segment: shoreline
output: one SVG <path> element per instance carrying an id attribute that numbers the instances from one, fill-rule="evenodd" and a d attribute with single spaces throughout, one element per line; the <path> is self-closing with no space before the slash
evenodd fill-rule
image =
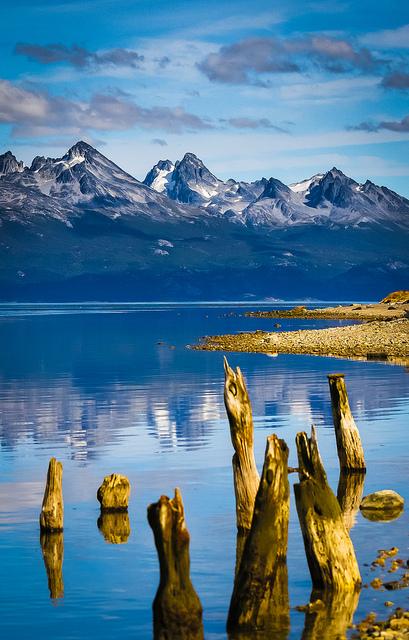
<path id="1" fill-rule="evenodd" d="M 251 332 L 211 336 L 205 336 L 202 342 L 191 347 L 196 350 L 249 352 L 264 353 L 274 355 L 281 353 L 343 357 L 349 358 L 357 357 L 362 359 L 387 361 L 397 359 L 409 359 L 409 318 L 397 318 L 388 321 L 379 320 L 340 327 L 308 330 L 298 330 L 282 332 L 270 332 L 258 330 Z"/>
<path id="2" fill-rule="evenodd" d="M 339 305 L 335 307 L 330 307 L 309 309 L 305 306 L 300 305 L 290 309 L 281 309 L 265 311 L 251 311 L 244 314 L 247 317 L 276 319 L 281 318 L 318 319 L 332 319 L 374 321 L 388 320 L 409 317 L 409 302 L 381 302 L 372 304 L 363 304 L 355 303 L 348 305 Z"/>

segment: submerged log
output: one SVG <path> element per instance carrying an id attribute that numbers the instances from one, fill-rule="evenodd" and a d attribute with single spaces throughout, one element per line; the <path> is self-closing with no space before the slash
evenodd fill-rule
<path id="1" fill-rule="evenodd" d="M 190 576 L 189 535 L 185 522 L 183 502 L 179 489 L 175 489 L 175 495 L 172 500 L 165 496 L 161 496 L 158 502 L 149 505 L 147 513 L 149 523 L 153 531 L 160 564 L 160 583 L 153 603 L 154 625 L 154 640 L 203 640 L 202 608 L 199 598 L 191 582 Z"/>
<path id="2" fill-rule="evenodd" d="M 300 640 L 339 640 L 347 638 L 347 632 L 352 623 L 353 617 L 358 604 L 360 593 L 356 590 L 328 592 L 323 594 L 318 592 L 311 593 L 311 601 L 306 611 L 304 629 Z"/>
<path id="3" fill-rule="evenodd" d="M 345 526 L 338 501 L 328 484 L 325 471 L 320 456 L 314 427 L 313 426 L 310 440 L 305 433 L 298 433 L 296 439 L 299 467 L 299 483 L 294 485 L 297 510 L 303 537 L 306 554 L 314 589 L 318 590 L 331 591 L 353 590 L 359 587 L 361 579 L 353 545 Z"/>
<path id="4" fill-rule="evenodd" d="M 239 531 L 250 531 L 255 499 L 259 485 L 260 479 L 255 461 L 253 444 L 254 434 L 253 422 L 251 405 L 243 376 L 239 367 L 234 370 L 229 366 L 226 358 L 224 358 L 225 381 L 224 388 L 224 400 L 229 422 L 231 438 L 235 453 L 232 458 L 236 504 L 236 515 L 237 527 Z"/>
<path id="5" fill-rule="evenodd" d="M 341 471 L 339 478 L 337 492 L 337 497 L 343 516 L 344 523 L 348 531 L 354 526 L 357 512 L 358 512 L 361 501 L 364 486 L 365 476 L 362 472 L 347 472 Z"/>
<path id="6" fill-rule="evenodd" d="M 63 530 L 63 521 L 64 517 L 63 508 L 62 481 L 63 470 L 62 463 L 57 461 L 54 457 L 50 459 L 47 476 L 46 484 L 40 517 L 40 526 L 41 530 L 53 532 Z"/>
<path id="7" fill-rule="evenodd" d="M 341 471 L 365 472 L 366 468 L 363 449 L 359 432 L 351 412 L 343 374 L 332 374 L 328 376 L 332 407 L 333 419 L 336 437 L 337 448 Z"/>
<path id="8" fill-rule="evenodd" d="M 130 526 L 129 514 L 125 511 L 102 511 L 97 521 L 97 525 L 107 543 L 115 544 L 123 544 L 127 542 L 131 531 Z"/>
<path id="9" fill-rule="evenodd" d="M 286 637 L 289 627 L 289 609 L 287 568 L 286 559 L 288 535 L 289 507 L 289 487 L 287 467 L 288 457 L 288 449 L 286 443 L 275 435 L 271 435 L 267 439 L 264 464 L 260 483 L 255 502 L 252 525 L 245 544 L 235 582 L 229 610 L 227 626 L 229 632 L 268 632 L 269 636 L 275 638 Z"/>
<path id="10" fill-rule="evenodd" d="M 114 473 L 109 476 L 106 476 L 103 481 L 97 492 L 97 498 L 101 506 L 101 510 L 106 511 L 126 511 L 128 508 L 128 504 L 130 492 L 130 483 L 127 477 L 119 474 Z"/>
<path id="11" fill-rule="evenodd" d="M 42 530 L 40 536 L 40 543 L 48 580 L 48 586 L 51 599 L 58 599 L 64 597 L 64 586 L 62 570 L 64 550 L 64 543 L 63 532 L 51 532 Z"/>

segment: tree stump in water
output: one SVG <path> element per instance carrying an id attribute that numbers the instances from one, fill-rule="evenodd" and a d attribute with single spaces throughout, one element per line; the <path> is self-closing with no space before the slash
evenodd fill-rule
<path id="1" fill-rule="evenodd" d="M 125 511 L 102 511 L 97 521 L 97 525 L 102 534 L 107 542 L 113 544 L 123 544 L 127 542 L 131 531 L 130 527 L 129 514 Z"/>
<path id="2" fill-rule="evenodd" d="M 294 485 L 297 510 L 303 537 L 306 554 L 314 589 L 321 591 L 333 591 L 354 590 L 361 584 L 361 578 L 352 543 L 343 521 L 340 507 L 337 499 L 329 486 L 319 452 L 314 428 L 313 426 L 310 440 L 305 433 L 298 433 L 296 439 L 299 467 L 299 483 Z"/>
<path id="3" fill-rule="evenodd" d="M 337 448 L 341 471 L 365 472 L 366 468 L 363 449 L 359 432 L 351 412 L 343 374 L 332 374 L 328 376 L 332 407 L 333 419 L 336 437 Z"/>
<path id="4" fill-rule="evenodd" d="M 97 491 L 97 498 L 100 503 L 102 511 L 126 511 L 128 508 L 128 504 L 130 492 L 130 484 L 128 479 L 122 475 L 114 473 L 105 477 L 102 484 Z"/>
<path id="5" fill-rule="evenodd" d="M 190 576 L 189 535 L 185 522 L 183 502 L 179 489 L 175 489 L 175 495 L 172 500 L 165 496 L 161 496 L 158 502 L 149 505 L 147 513 L 149 523 L 153 531 L 160 564 L 160 583 L 153 603 L 154 625 L 154 640 L 203 640 L 202 608 L 199 598 L 191 582 Z"/>
<path id="6" fill-rule="evenodd" d="M 235 453 L 232 460 L 236 503 L 236 518 L 238 530 L 246 532 L 250 530 L 252 521 L 255 498 L 258 490 L 260 479 L 255 461 L 253 444 L 254 436 L 253 422 L 251 405 L 244 379 L 238 366 L 235 371 L 229 366 L 226 358 L 224 358 L 225 381 L 224 388 L 224 400 L 229 422 L 231 438 Z"/>
<path id="7" fill-rule="evenodd" d="M 48 580 L 48 586 L 51 600 L 64 597 L 64 586 L 62 570 L 64 550 L 64 545 L 63 532 L 51 532 L 43 530 L 40 536 L 40 543 Z"/>
<path id="8" fill-rule="evenodd" d="M 361 472 L 345 472 L 341 471 L 339 478 L 337 492 L 337 497 L 343 516 L 344 523 L 348 531 L 352 528 L 355 523 L 355 517 L 359 509 L 361 502 L 365 478 L 365 474 Z"/>
<path id="9" fill-rule="evenodd" d="M 40 517 L 40 526 L 41 530 L 54 532 L 63 530 L 63 521 L 64 517 L 63 506 L 62 483 L 62 478 L 63 470 L 62 463 L 57 461 L 55 458 L 51 458 L 49 463 L 46 484 Z"/>
<path id="10" fill-rule="evenodd" d="M 289 629 L 289 611 L 287 565 L 286 561 L 289 513 L 289 487 L 287 467 L 288 459 L 288 449 L 286 444 L 275 435 L 271 435 L 267 439 L 264 465 L 255 503 L 251 528 L 246 541 L 234 585 L 229 612 L 227 626 L 229 632 L 253 632 L 264 631 L 274 638 L 286 637 Z"/>

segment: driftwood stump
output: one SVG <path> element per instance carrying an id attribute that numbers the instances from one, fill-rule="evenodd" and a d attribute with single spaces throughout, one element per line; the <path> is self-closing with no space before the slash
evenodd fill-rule
<path id="1" fill-rule="evenodd" d="M 63 530 L 63 521 L 64 517 L 63 508 L 62 481 L 63 470 L 62 463 L 57 461 L 55 458 L 51 458 L 49 463 L 46 484 L 40 517 L 40 526 L 41 530 L 54 532 Z"/>
<path id="2" fill-rule="evenodd" d="M 289 511 L 288 450 L 287 445 L 274 434 L 267 438 L 264 465 L 255 503 L 251 528 L 245 544 L 235 582 L 229 612 L 227 626 L 229 632 L 243 631 L 254 632 L 265 631 L 273 638 L 286 637 L 289 627 L 289 614 L 288 583 L 286 557 L 287 550 Z"/>
<path id="3" fill-rule="evenodd" d="M 347 631 L 352 623 L 353 617 L 359 601 L 359 592 L 355 590 L 351 591 L 345 591 L 331 592 L 324 594 L 312 592 L 311 597 L 310 609 L 305 613 L 305 623 L 301 640 L 345 640 L 347 637 Z"/>
<path id="4" fill-rule="evenodd" d="M 97 498 L 101 506 L 101 510 L 106 511 L 126 511 L 128 508 L 128 504 L 130 492 L 130 484 L 128 479 L 122 475 L 113 473 L 109 476 L 106 476 L 103 481 L 97 492 Z"/>
<path id="5" fill-rule="evenodd" d="M 40 536 L 40 543 L 48 580 L 48 586 L 51 599 L 58 599 L 64 597 L 64 586 L 62 570 L 64 550 L 64 543 L 63 532 L 51 532 L 42 530 Z"/>
<path id="6" fill-rule="evenodd" d="M 130 526 L 129 514 L 125 511 L 102 511 L 97 521 L 97 525 L 107 543 L 115 544 L 123 544 L 127 542 L 131 531 Z"/>
<path id="7" fill-rule="evenodd" d="M 254 436 L 253 422 L 251 405 L 244 379 L 238 366 L 235 371 L 229 366 L 226 358 L 224 358 L 225 381 L 224 390 L 224 400 L 229 422 L 231 438 L 235 453 L 232 458 L 236 504 L 236 518 L 238 530 L 246 532 L 250 530 L 253 516 L 254 503 L 260 480 L 255 461 L 253 444 Z"/>
<path id="8" fill-rule="evenodd" d="M 202 608 L 199 598 L 191 582 L 190 576 L 189 535 L 185 522 L 183 502 L 179 489 L 175 489 L 175 495 L 172 500 L 165 496 L 161 496 L 158 502 L 149 505 L 147 513 L 149 523 L 153 531 L 160 564 L 160 583 L 153 603 L 154 625 L 154 640 L 203 640 Z"/>
<path id="9" fill-rule="evenodd" d="M 363 449 L 359 432 L 351 412 L 343 374 L 332 374 L 328 376 L 332 407 L 333 419 L 336 437 L 337 448 L 341 471 L 365 472 L 366 468 Z"/>
<path id="10" fill-rule="evenodd" d="M 337 492 L 337 497 L 343 516 L 344 523 L 348 531 L 354 526 L 357 512 L 358 512 L 362 497 L 365 478 L 365 474 L 361 472 L 345 472 L 341 471 L 339 478 Z"/>
<path id="11" fill-rule="evenodd" d="M 352 543 L 343 521 L 340 507 L 338 501 L 328 484 L 325 471 L 320 456 L 314 427 L 313 426 L 310 440 L 305 433 L 298 433 L 296 439 L 299 467 L 299 483 L 294 485 L 297 510 L 303 537 L 306 554 L 314 589 L 321 591 L 334 591 L 353 590 L 359 587 L 361 579 Z"/>

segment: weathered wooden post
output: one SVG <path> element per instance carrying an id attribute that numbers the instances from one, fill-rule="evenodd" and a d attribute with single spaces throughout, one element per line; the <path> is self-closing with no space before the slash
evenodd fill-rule
<path id="1" fill-rule="evenodd" d="M 199 598 L 193 586 L 190 578 L 189 533 L 185 523 L 183 502 L 179 489 L 175 489 L 175 495 L 172 500 L 165 496 L 161 496 L 158 502 L 149 505 L 147 512 L 148 521 L 153 531 L 160 564 L 160 583 L 153 603 L 154 625 L 154 640 L 203 640 L 202 608 Z"/>
<path id="2" fill-rule="evenodd" d="M 58 599 L 64 597 L 64 586 L 62 570 L 64 550 L 64 540 L 62 531 L 57 532 L 53 532 L 42 530 L 40 536 L 40 542 L 45 566 L 47 574 L 48 584 L 51 599 Z"/>
<path id="3" fill-rule="evenodd" d="M 246 533 L 250 530 L 253 515 L 254 503 L 260 480 L 255 461 L 253 444 L 254 436 L 254 431 L 251 405 L 243 376 L 239 367 L 234 370 L 229 366 L 226 358 L 224 358 L 225 381 L 224 388 L 224 401 L 229 421 L 231 438 L 235 453 L 232 458 L 236 504 L 236 518 L 238 531 Z"/>
<path id="4" fill-rule="evenodd" d="M 341 471 L 339 478 L 337 492 L 337 498 L 343 515 L 344 523 L 348 531 L 352 528 L 355 523 L 355 517 L 359 509 L 361 503 L 365 478 L 365 474 L 361 472 L 347 472 Z"/>
<path id="5" fill-rule="evenodd" d="M 229 611 L 227 626 L 229 632 L 246 632 L 268 631 L 270 637 L 279 638 L 287 636 L 289 625 L 288 581 L 286 559 L 288 535 L 289 508 L 288 449 L 286 443 L 275 435 L 267 437 L 264 465 L 255 503 L 251 528 L 245 544 L 235 581 Z"/>
<path id="6" fill-rule="evenodd" d="M 97 492 L 97 498 L 101 506 L 101 511 L 127 511 L 130 492 L 130 483 L 127 477 L 114 473 L 109 476 L 106 476 L 103 481 Z"/>
<path id="7" fill-rule="evenodd" d="M 355 590 L 361 583 L 361 579 L 353 545 L 344 524 L 339 503 L 328 484 L 325 471 L 320 456 L 314 427 L 312 427 L 311 438 L 307 437 L 306 433 L 298 433 L 296 439 L 299 467 L 299 483 L 294 485 L 296 505 L 303 537 L 306 554 L 314 589 L 321 591 L 332 591 Z"/>
<path id="8" fill-rule="evenodd" d="M 56 532 L 63 530 L 64 518 L 62 487 L 62 480 L 63 470 L 62 463 L 57 461 L 54 457 L 50 459 L 45 489 L 40 517 L 40 527 L 42 531 Z"/>
<path id="9" fill-rule="evenodd" d="M 129 516 L 127 511 L 101 511 L 100 515 L 97 521 L 97 525 L 107 543 L 114 544 L 123 544 L 127 542 L 131 531 Z"/>
<path id="10" fill-rule="evenodd" d="M 332 407 L 333 419 L 336 437 L 337 448 L 341 471 L 365 472 L 366 468 L 363 449 L 359 432 L 351 412 L 343 374 L 332 374 L 328 376 Z"/>

